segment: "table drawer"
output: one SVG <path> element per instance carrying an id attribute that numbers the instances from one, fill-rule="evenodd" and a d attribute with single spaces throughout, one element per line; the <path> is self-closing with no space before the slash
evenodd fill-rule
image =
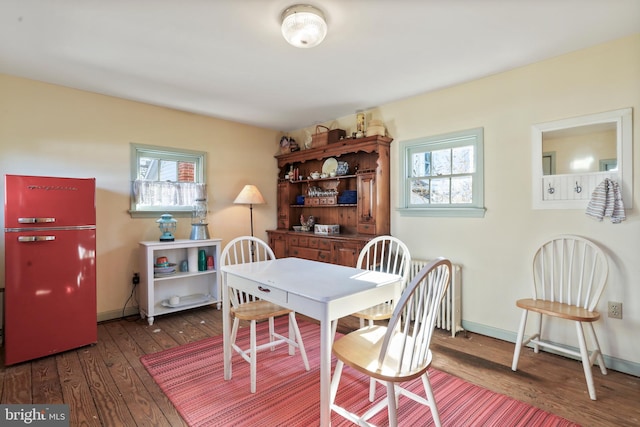
<path id="1" fill-rule="evenodd" d="M 260 284 L 253 281 L 238 277 L 227 275 L 227 281 L 228 285 L 236 289 L 236 290 L 248 293 L 257 297 L 267 299 L 267 300 L 277 304 L 287 304 L 287 292 L 268 285 Z"/>

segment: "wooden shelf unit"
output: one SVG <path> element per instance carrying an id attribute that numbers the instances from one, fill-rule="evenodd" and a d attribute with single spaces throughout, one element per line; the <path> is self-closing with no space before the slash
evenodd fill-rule
<path id="1" fill-rule="evenodd" d="M 277 257 L 293 256 L 345 265 L 354 266 L 360 249 L 373 237 L 390 233 L 390 150 L 391 138 L 379 136 L 356 139 L 347 139 L 320 147 L 275 156 L 278 163 L 279 173 L 278 177 L 277 230 L 268 230 L 269 242 Z M 335 188 L 339 195 L 346 190 L 357 191 L 357 203 L 296 204 L 297 195 L 307 195 L 311 186 Z M 316 224 L 340 224 L 340 234 L 328 236 L 291 231 L 294 225 L 300 225 L 300 215 L 316 217 Z M 322 172 L 323 162 L 332 157 L 341 162 L 347 162 L 349 166 L 347 174 L 330 178 L 307 179 L 313 171 Z M 302 179 L 295 181 L 284 178 L 292 167 L 297 168 Z"/>

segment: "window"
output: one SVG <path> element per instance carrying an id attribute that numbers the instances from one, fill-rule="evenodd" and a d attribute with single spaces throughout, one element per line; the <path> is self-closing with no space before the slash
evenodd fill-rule
<path id="1" fill-rule="evenodd" d="M 401 158 L 400 201 L 399 212 L 403 215 L 426 216 L 483 217 L 485 212 L 483 198 L 483 128 L 401 142 L 400 151 Z"/>
<path id="2" fill-rule="evenodd" d="M 138 144 L 131 144 L 131 167 L 132 185 L 130 214 L 135 217 L 148 217 L 157 216 L 161 213 L 171 213 L 178 216 L 190 215 L 195 200 L 207 197 L 204 171 L 205 167 L 205 153 L 189 150 L 150 146 Z"/>

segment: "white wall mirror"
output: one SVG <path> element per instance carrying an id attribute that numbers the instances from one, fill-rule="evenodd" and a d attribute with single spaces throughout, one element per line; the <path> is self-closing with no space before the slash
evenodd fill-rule
<path id="1" fill-rule="evenodd" d="M 620 186 L 626 210 L 632 207 L 632 108 L 617 110 L 555 121 L 535 124 L 532 128 L 533 209 L 585 209 L 596 186 L 606 178 L 614 179 Z"/>

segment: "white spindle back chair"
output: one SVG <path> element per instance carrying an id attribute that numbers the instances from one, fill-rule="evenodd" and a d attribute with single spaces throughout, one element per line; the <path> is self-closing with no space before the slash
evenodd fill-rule
<path id="1" fill-rule="evenodd" d="M 378 236 L 367 243 L 360 253 L 358 258 L 356 267 L 362 269 L 379 271 L 402 276 L 402 290 L 406 286 L 410 271 L 411 257 L 409 249 L 400 239 L 390 236 Z M 368 320 L 369 325 L 373 325 L 375 320 L 385 320 L 391 318 L 397 301 L 389 301 L 352 314 L 360 319 L 360 328 L 364 327 L 364 321 Z"/>
<path id="2" fill-rule="evenodd" d="M 284 343 L 289 344 L 289 355 L 295 354 L 295 348 L 299 348 L 306 371 L 310 369 L 304 346 L 295 316 L 295 312 L 267 301 L 261 300 L 254 296 L 229 287 L 229 294 L 232 306 L 230 312 L 234 319 L 230 340 L 233 348 L 237 352 L 250 364 L 251 392 L 256 393 L 257 361 L 257 352 L 266 348 L 274 349 L 278 345 Z M 221 254 L 221 265 L 230 265 L 266 261 L 276 258 L 272 250 L 264 241 L 252 236 L 243 236 L 234 239 L 227 244 Z M 243 349 L 235 343 L 240 320 L 250 321 L 250 345 L 249 349 Z M 269 342 L 260 345 L 256 344 L 256 322 L 269 319 Z M 283 315 L 288 315 L 289 338 L 276 332 L 274 326 L 274 318 Z"/>
<path id="3" fill-rule="evenodd" d="M 386 406 L 388 410 L 389 425 L 393 427 L 397 425 L 397 407 L 400 396 L 405 396 L 430 408 L 435 425 L 440 426 L 439 415 L 427 372 L 432 360 L 430 344 L 442 298 L 450 282 L 451 262 L 441 257 L 430 262 L 416 275 L 403 292 L 396 306 L 387 326 L 377 325 L 367 326 L 342 337 L 333 343 L 333 351 L 337 358 L 336 366 L 331 384 L 331 409 L 347 419 L 359 425 L 369 425 L 368 420 Z M 335 403 L 338 388 L 343 368 L 345 364 L 369 376 L 376 381 L 386 384 L 387 398 L 374 405 L 362 415 L 352 413 Z M 421 377 L 426 398 L 411 392 L 397 385 Z M 403 315 L 407 307 L 412 307 L 415 317 Z"/>
<path id="4" fill-rule="evenodd" d="M 538 249 L 533 258 L 533 298 L 517 300 L 516 305 L 524 310 L 522 314 L 513 357 L 512 370 L 516 372 L 521 348 L 531 342 L 535 353 L 539 352 L 540 347 L 549 348 L 561 353 L 579 358 L 582 362 L 590 398 L 596 401 L 596 393 L 591 370 L 593 363 L 597 360 L 603 374 L 607 373 L 604 361 L 593 325 L 601 316 L 595 309 L 606 285 L 608 273 L 608 262 L 602 250 L 592 242 L 584 238 L 570 235 L 561 235 L 546 242 Z M 542 323 L 543 315 L 575 322 L 579 351 L 575 351 L 567 347 L 554 344 L 543 338 Z M 524 340 L 528 312 L 537 313 L 537 326 L 533 335 Z M 588 351 L 583 326 L 587 326 L 593 341 L 593 350 Z"/>

